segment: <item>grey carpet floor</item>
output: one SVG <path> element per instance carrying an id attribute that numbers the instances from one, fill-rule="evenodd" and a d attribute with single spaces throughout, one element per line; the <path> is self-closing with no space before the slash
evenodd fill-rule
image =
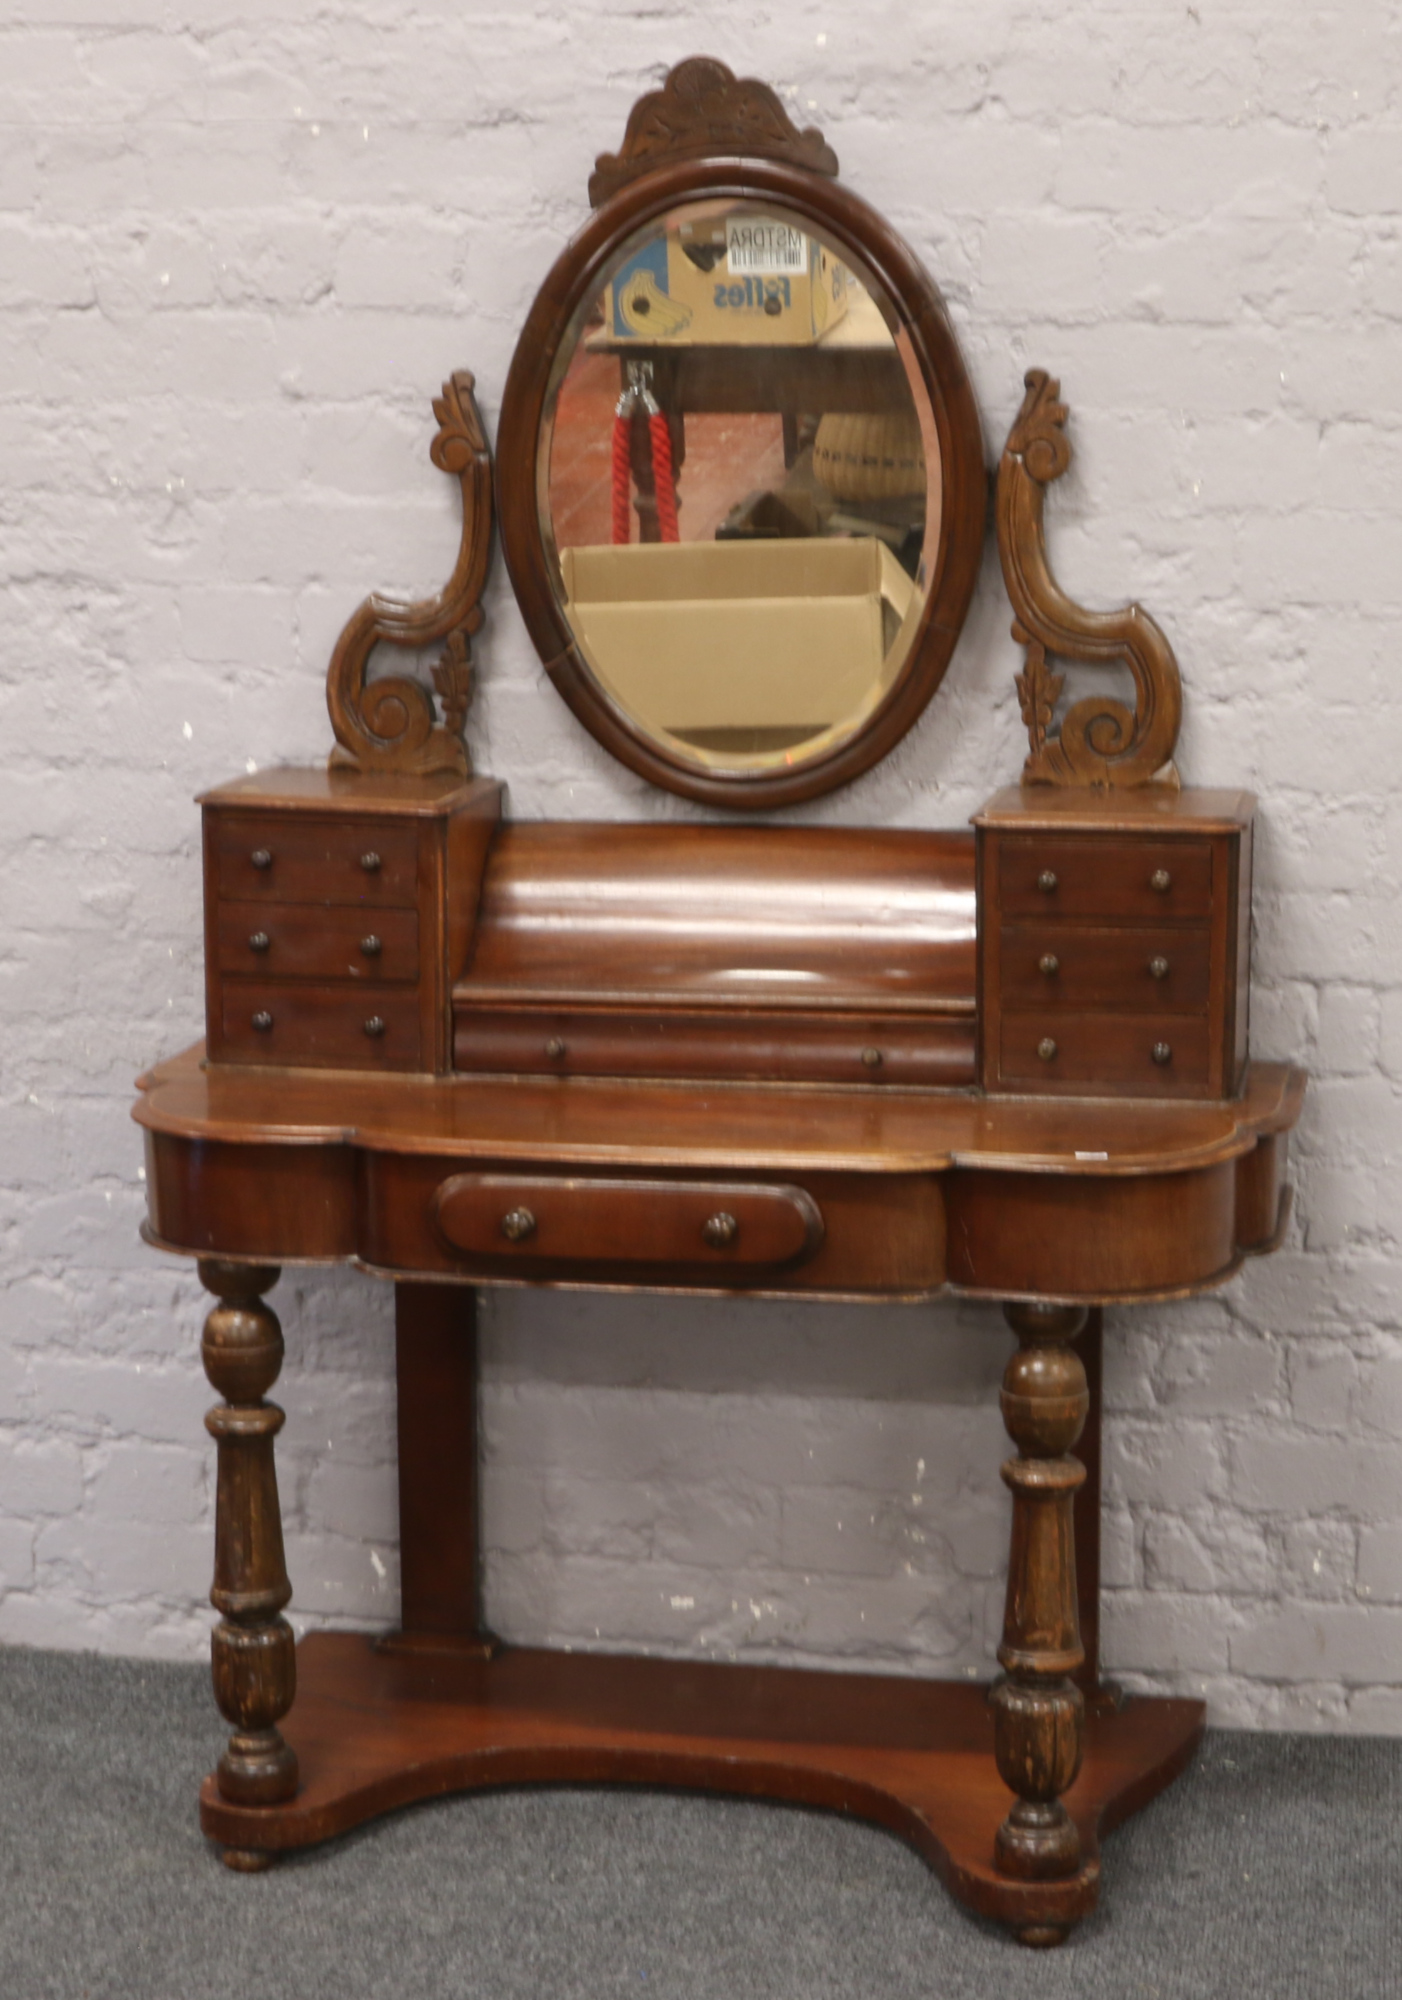
<path id="1" fill-rule="evenodd" d="M 197 1830 L 193 1795 L 222 1741 L 203 1669 L 18 1650 L 0 1651 L 0 1995 L 6 2000 L 447 2000 L 596 2000 L 622 1994 L 641 2000 L 967 2000 L 1174 2000 L 1222 1995 L 1237 2000 L 1359 2000 L 1402 1995 L 1402 1741 L 1214 1734 L 1190 1775 L 1106 1843 L 1102 1907 L 1059 1953 L 1028 1953 L 952 1904 L 921 1861 L 894 1838 L 855 1822 L 807 1811 L 648 1792 L 563 1789 L 477 1794 L 409 1810 L 259 1877 L 235 1876 L 220 1866 Z"/>

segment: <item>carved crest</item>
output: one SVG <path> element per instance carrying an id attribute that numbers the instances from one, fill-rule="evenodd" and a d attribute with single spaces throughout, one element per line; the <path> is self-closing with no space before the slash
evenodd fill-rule
<path id="1" fill-rule="evenodd" d="M 474 377 L 458 370 L 432 405 L 440 426 L 429 449 L 433 464 L 460 479 L 463 513 L 459 550 L 452 577 L 437 597 L 408 603 L 374 593 L 361 604 L 340 634 L 327 674 L 327 701 L 337 745 L 330 758 L 331 767 L 425 775 L 439 770 L 470 774 L 470 759 L 461 735 L 472 680 L 469 639 L 484 621 L 479 601 L 488 570 L 492 522 L 491 456 L 474 398 Z M 417 648 L 446 639 L 449 645 L 431 672 L 445 714 L 442 725 L 435 724 L 432 696 L 420 682 L 399 675 L 367 680 L 368 659 L 378 642 Z"/>
<path id="2" fill-rule="evenodd" d="M 774 160 L 831 177 L 838 175 L 838 159 L 817 128 L 797 129 L 773 89 L 755 79 L 737 79 L 724 63 L 699 56 L 683 62 L 670 71 L 661 88 L 640 98 L 631 111 L 620 153 L 599 155 L 589 186 L 590 204 L 596 208 L 627 183 L 670 162 L 718 156 L 736 156 Z"/>
<path id="3" fill-rule="evenodd" d="M 1174 653 L 1163 631 L 1137 603 L 1113 613 L 1088 612 L 1068 598 L 1053 578 L 1046 556 L 1043 517 L 1044 489 L 1067 470 L 1073 453 L 1064 428 L 1068 413 L 1056 381 L 1040 369 L 1025 375 L 1026 394 L 1005 446 L 998 473 L 997 531 L 1005 582 L 1015 615 L 1012 636 L 1029 651 L 1026 668 L 1016 683 L 1031 747 L 1022 782 L 1084 787 L 1179 786 L 1172 758 L 1181 722 L 1181 682 Z M 1055 735 L 1051 728 L 1064 677 L 1048 670 L 1048 652 L 1083 664 L 1127 666 L 1135 687 L 1135 709 L 1107 695 L 1081 699 L 1067 710 Z"/>

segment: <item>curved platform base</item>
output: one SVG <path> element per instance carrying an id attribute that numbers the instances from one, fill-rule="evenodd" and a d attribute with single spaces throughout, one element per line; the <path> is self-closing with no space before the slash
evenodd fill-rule
<path id="1" fill-rule="evenodd" d="M 299 1760 L 302 1783 L 294 1800 L 275 1808 L 240 1808 L 221 1799 L 212 1775 L 201 1791 L 201 1828 L 242 1859 L 313 1845 L 396 1807 L 459 1790 L 534 1782 L 624 1782 L 745 1795 L 848 1812 L 884 1826 L 910 1842 L 961 1903 L 1011 1925 L 1029 1944 L 1056 1943 L 1098 1900 L 1100 1838 L 1149 1801 L 1187 1766 L 1201 1738 L 1206 1711 L 1198 1701 L 1137 1699 L 1116 1712 L 1087 1714 L 1084 1766 L 1065 1802 L 1082 1835 L 1083 1865 L 1075 1876 L 1056 1882 L 1021 1882 L 999 1875 L 993 1863 L 994 1833 L 1012 1801 L 994 1768 L 992 1718 L 983 1687 L 972 1684 L 641 1658 L 507 1649 L 490 1658 L 403 1645 L 382 1651 L 360 1634 L 315 1634 L 298 1648 L 298 1694 L 283 1731 Z"/>

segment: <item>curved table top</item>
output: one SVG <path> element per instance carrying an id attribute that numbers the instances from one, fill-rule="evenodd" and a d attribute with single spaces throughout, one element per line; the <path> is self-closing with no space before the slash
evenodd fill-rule
<path id="1" fill-rule="evenodd" d="M 1227 1103 L 995 1098 L 959 1091 L 472 1075 L 430 1076 L 203 1065 L 197 1048 L 151 1072 L 134 1115 L 147 1131 L 148 1240 L 168 1250 L 269 1263 L 351 1261 L 387 1276 L 795 1296 L 918 1298 L 949 1289 L 980 1296 L 1107 1302 L 1182 1295 L 1224 1282 L 1246 1257 L 1275 1247 L 1289 1212 L 1282 1138 L 1299 1115 L 1305 1077 L 1287 1065 L 1254 1065 L 1242 1098 Z M 773 1204 L 795 1206 L 816 1220 L 802 1253 L 758 1254 L 755 1215 Z M 721 1209 L 749 1216 L 737 1245 L 703 1248 L 702 1220 Z M 494 1220 L 524 1203 L 533 1221 L 522 1242 L 501 1240 Z M 448 1219 L 464 1201 L 487 1222 L 466 1237 Z"/>
<path id="2" fill-rule="evenodd" d="M 1253 1063 L 1241 1098 L 1223 1101 L 1007 1097 L 930 1089 L 597 1079 L 463 1074 L 435 1076 L 204 1064 L 199 1045 L 143 1075 L 133 1117 L 151 1132 L 190 1139 L 287 1145 L 345 1145 L 370 1151 L 554 1164 L 779 1172 L 940 1173 L 955 1168 L 1078 1176 L 1162 1174 L 1192 1170 L 1242 1156 L 1264 1136 L 1290 1130 L 1298 1118 L 1307 1078 L 1290 1064 Z"/>

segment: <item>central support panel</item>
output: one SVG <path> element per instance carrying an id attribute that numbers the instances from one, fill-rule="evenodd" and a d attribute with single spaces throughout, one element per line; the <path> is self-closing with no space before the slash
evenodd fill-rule
<path id="1" fill-rule="evenodd" d="M 629 1783 L 728 1793 L 847 1812 L 880 1824 L 910 1842 L 959 1900 L 986 1916 L 1024 1926 L 1069 1924 L 1096 1906 L 1099 1883 L 1099 1839 L 1150 1800 L 1187 1766 L 1203 1734 L 1205 1706 L 1188 1700 L 1146 1699 L 1086 1719 L 1084 1764 L 1064 1803 L 1080 1834 L 1082 1863 L 1077 1874 L 1058 1881 L 1015 1881 L 996 1872 L 993 1839 L 1014 1800 L 993 1767 L 993 1712 L 983 1686 L 905 1678 L 508 1648 L 492 1659 L 462 1657 L 449 1650 L 379 1649 L 368 1636 L 324 1633 L 308 1636 L 298 1649 L 298 1695 L 283 1731 L 298 1760 L 302 1782 L 296 1797 L 278 1808 L 241 1808 L 221 1799 L 213 1776 L 201 1790 L 201 1825 L 207 1836 L 233 1848 L 271 1853 L 314 1845 L 394 1808 L 456 1791 L 524 1782 Z"/>

